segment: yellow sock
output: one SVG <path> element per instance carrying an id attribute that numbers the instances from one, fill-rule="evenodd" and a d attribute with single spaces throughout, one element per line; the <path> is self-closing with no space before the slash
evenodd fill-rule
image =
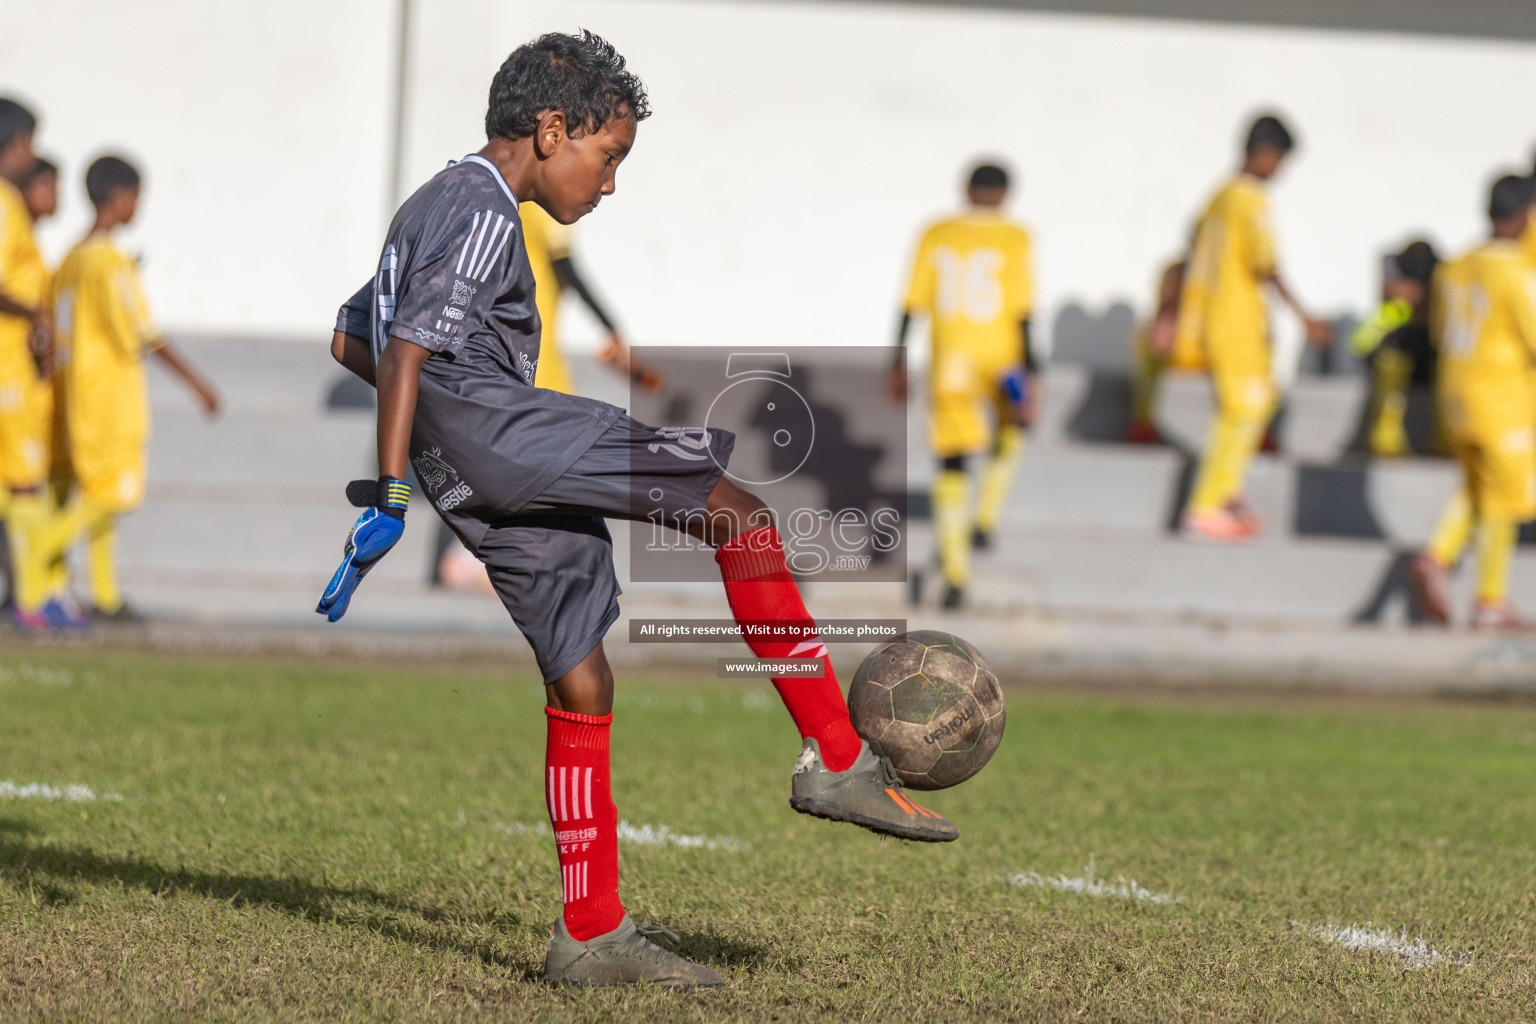
<path id="1" fill-rule="evenodd" d="M 1219 411 L 1213 419 L 1210 439 L 1201 461 L 1189 506 L 1191 512 L 1213 512 L 1221 509 L 1231 500 L 1242 492 L 1246 470 L 1262 439 L 1265 420 L 1240 417 Z"/>
<path id="2" fill-rule="evenodd" d="M 43 574 L 43 563 L 39 556 L 40 535 L 47 520 L 47 512 L 38 494 L 13 494 L 6 522 L 11 553 L 13 577 L 13 598 L 18 609 L 25 612 L 37 612 L 47 600 Z"/>
<path id="3" fill-rule="evenodd" d="M 1369 438 L 1369 448 L 1376 455 L 1395 456 L 1407 454 L 1410 450 L 1404 424 L 1407 402 L 1407 389 L 1412 370 L 1412 362 L 1407 354 L 1391 349 L 1382 349 L 1376 357 L 1374 376 L 1376 410 Z"/>
<path id="4" fill-rule="evenodd" d="M 119 610 L 124 603 L 119 589 L 115 556 L 115 546 L 117 527 L 117 516 L 108 516 L 91 526 L 88 536 L 88 558 L 93 606 L 99 611 L 109 613 Z"/>
<path id="5" fill-rule="evenodd" d="M 1518 538 L 1518 525 L 1513 522 L 1485 518 L 1480 528 L 1478 549 L 1479 565 L 1477 598 L 1481 603 L 1494 604 L 1503 602 L 1507 598 L 1510 566 Z"/>
<path id="6" fill-rule="evenodd" d="M 57 559 L 61 559 L 81 534 L 110 512 L 100 505 L 80 500 L 51 515 L 46 514 L 35 543 L 36 553 L 40 564 L 45 566 Z"/>
<path id="7" fill-rule="evenodd" d="M 47 594 L 51 596 L 63 595 L 68 588 L 69 576 L 68 555 L 70 544 L 66 544 L 57 554 L 44 550 L 45 570 L 44 586 Z M 68 505 L 69 486 L 66 480 L 61 487 L 58 479 L 51 479 L 43 494 L 50 523 L 56 521 L 61 516 Z"/>
<path id="8" fill-rule="evenodd" d="M 1433 559 L 1442 566 L 1448 568 L 1457 564 L 1469 542 L 1475 522 L 1475 516 L 1468 491 L 1464 487 L 1458 489 L 1446 505 L 1437 521 L 1426 550 Z"/>
<path id="9" fill-rule="evenodd" d="M 990 533 L 994 531 L 999 523 L 1002 509 L 1011 487 L 1025 444 L 1025 430 L 1014 424 L 1001 425 L 996 450 L 988 459 L 982 475 L 976 521 L 977 528 Z"/>
<path id="10" fill-rule="evenodd" d="M 969 506 L 970 481 L 967 472 L 958 470 L 942 470 L 932 488 L 933 514 L 942 574 L 950 586 L 961 587 L 968 582 L 970 574 L 970 548 L 971 544 Z"/>

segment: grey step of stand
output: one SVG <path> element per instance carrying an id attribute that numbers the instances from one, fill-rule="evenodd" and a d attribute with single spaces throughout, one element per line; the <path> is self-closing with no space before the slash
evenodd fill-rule
<path id="1" fill-rule="evenodd" d="M 1335 467 L 1358 417 L 1365 386 L 1359 379 L 1302 379 L 1291 392 L 1285 457 L 1260 457 L 1251 478 L 1250 496 L 1271 525 L 1262 541 L 1239 548 L 1194 546 L 1170 532 L 1177 502 L 1210 417 L 1209 386 L 1198 376 L 1165 380 L 1160 421 L 1174 446 L 1146 448 L 1081 441 L 1074 423 L 1122 414 L 1122 407 L 1102 408 L 1111 392 L 1085 366 L 1052 365 L 1045 379 L 1045 416 L 1034 432 L 1007 505 L 997 553 L 977 561 L 978 614 L 1091 613 L 1218 616 L 1227 621 L 1345 623 L 1372 600 L 1401 550 L 1422 542 L 1457 479 L 1454 467 L 1442 459 L 1344 464 L 1381 532 L 1376 538 L 1297 536 L 1298 498 L 1318 466 Z M 344 481 L 371 473 L 373 426 L 368 389 L 348 382 L 321 344 L 191 340 L 181 346 L 222 388 L 228 413 L 216 424 L 203 421 L 177 383 L 156 368 L 150 375 L 156 425 L 146 506 L 123 523 L 121 558 L 128 592 L 153 610 L 195 618 L 303 621 L 336 561 L 353 514 L 340 494 Z M 502 628 L 506 619 L 496 604 L 429 588 L 437 525 L 426 504 L 416 504 L 402 546 L 375 571 L 374 586 L 348 619 L 348 628 L 402 628 L 428 621 L 445 630 Z M 716 607 L 718 587 L 626 584 L 627 603 Z M 933 474 L 919 392 L 909 423 L 909 490 L 922 491 Z M 578 381 L 587 393 L 625 405 L 625 383 L 588 359 L 577 358 Z M 1529 554 L 1519 555 L 1514 575 L 1516 597 L 1536 608 L 1536 569 Z M 914 524 L 911 565 L 922 571 L 932 552 L 926 526 Z M 1400 595 L 1389 595 L 1378 611 L 1386 622 L 1400 618 Z M 621 576 L 625 540 L 618 536 Z"/>

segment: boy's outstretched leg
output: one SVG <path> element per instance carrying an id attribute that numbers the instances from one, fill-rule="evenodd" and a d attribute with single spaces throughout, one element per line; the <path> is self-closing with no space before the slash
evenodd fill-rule
<path id="1" fill-rule="evenodd" d="M 762 502 L 722 477 L 709 495 L 708 541 L 717 547 L 716 557 L 732 611 L 738 622 L 792 622 L 800 625 L 803 639 L 794 642 L 748 638 L 748 645 L 758 658 L 816 658 L 824 663 L 824 678 L 776 678 L 772 681 L 803 736 L 803 748 L 793 774 L 791 806 L 802 813 L 857 824 L 880 833 L 922 841 L 948 841 L 959 837 L 956 826 L 907 797 L 889 761 L 875 755 L 853 729 L 845 700 L 828 656 L 785 559 L 782 540 Z"/>
<path id="2" fill-rule="evenodd" d="M 618 895 L 617 812 L 611 797 L 609 743 L 613 687 L 611 671 L 600 643 L 579 665 L 547 686 L 547 733 L 545 789 L 549 816 L 556 840 L 562 878 L 563 914 L 554 927 L 546 959 L 545 980 L 554 984 L 619 985 L 645 981 L 665 987 L 714 987 L 726 983 L 719 973 L 680 958 L 650 941 L 647 936 L 668 934 L 665 930 L 636 925 L 626 912 Z"/>

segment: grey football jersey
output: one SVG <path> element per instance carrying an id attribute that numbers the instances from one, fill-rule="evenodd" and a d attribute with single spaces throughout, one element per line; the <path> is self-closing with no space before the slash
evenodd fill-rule
<path id="1" fill-rule="evenodd" d="M 489 519 L 512 513 L 558 478 L 623 411 L 612 405 L 533 387 L 539 357 L 540 319 L 516 199 L 492 163 L 473 154 L 441 171 L 406 200 L 392 221 L 375 276 L 339 310 L 336 329 L 370 340 L 375 364 L 388 343 L 408 342 L 432 352 L 422 369 L 410 456 L 422 489 L 439 509 Z"/>

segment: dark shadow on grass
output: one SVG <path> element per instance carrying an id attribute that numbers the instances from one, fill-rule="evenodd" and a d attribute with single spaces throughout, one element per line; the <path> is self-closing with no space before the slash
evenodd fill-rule
<path id="1" fill-rule="evenodd" d="M 759 945 L 735 941 L 716 932 L 684 932 L 676 932 L 680 941 L 674 951 L 680 956 L 715 967 L 744 967 L 750 969 L 760 969 L 768 966 L 772 959 L 782 963 L 783 957 L 771 957 L 769 949 Z M 800 967 L 800 962 L 788 964 L 790 972 Z"/>
<path id="2" fill-rule="evenodd" d="M 441 952 L 456 952 L 514 972 L 530 980 L 540 977 L 543 966 L 512 957 L 456 933 L 454 916 L 432 908 L 424 908 L 368 887 L 341 887 L 318 884 L 302 877 L 243 875 L 183 867 L 171 868 L 138 858 L 100 854 L 85 848 L 38 845 L 19 840 L 14 836 L 36 831 L 23 822 L 0 818 L 0 877 L 19 887 L 33 887 L 51 904 L 70 901 L 74 895 L 64 886 L 71 881 L 106 885 L 117 884 L 144 889 L 158 896 L 185 894 L 220 900 L 236 907 L 268 907 L 309 921 L 353 927 Z M 519 928 L 527 926 L 514 916 L 498 915 L 497 923 Z"/>

